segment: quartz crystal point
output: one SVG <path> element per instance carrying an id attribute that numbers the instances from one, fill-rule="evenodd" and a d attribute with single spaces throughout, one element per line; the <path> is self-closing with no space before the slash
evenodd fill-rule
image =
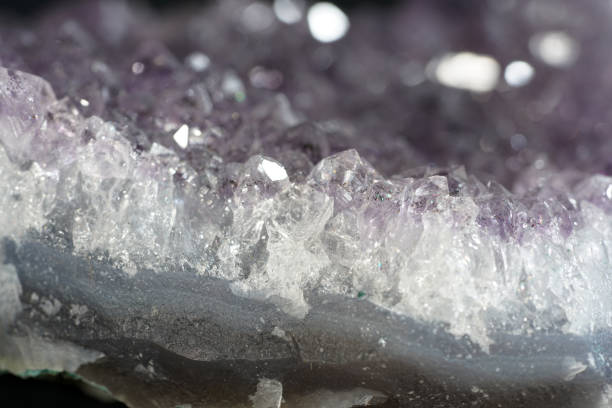
<path id="1" fill-rule="evenodd" d="M 234 407 L 534 407 L 603 408 L 612 406 L 612 192 L 609 99 L 612 88 L 609 74 L 612 8 L 605 2 L 540 1 L 490 2 L 480 8 L 448 2 L 415 1 L 367 15 L 354 11 L 346 38 L 324 45 L 309 37 L 303 2 L 251 3 L 231 0 L 190 13 L 180 11 L 161 17 L 118 1 L 101 1 L 50 11 L 26 26 L 7 20 L 0 27 L 0 369 L 22 376 L 37 370 L 68 371 L 101 386 L 129 406 Z M 442 65 L 451 61 L 484 71 L 516 59 L 526 60 L 488 78 L 496 88 L 470 87 L 475 79 Z M 490 57 L 468 52 L 445 55 L 472 46 Z"/>

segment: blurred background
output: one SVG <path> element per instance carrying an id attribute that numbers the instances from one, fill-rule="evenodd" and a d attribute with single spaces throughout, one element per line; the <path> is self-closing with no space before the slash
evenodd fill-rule
<path id="1" fill-rule="evenodd" d="M 354 146 L 385 175 L 404 174 L 414 168 L 462 165 L 485 181 L 492 178 L 516 193 L 551 188 L 550 175 L 567 174 L 563 182 L 571 184 L 572 174 L 589 173 L 612 175 L 612 53 L 612 3 L 608 0 L 353 0 L 334 1 L 335 7 L 314 8 L 317 2 L 294 0 L 228 2 L 239 17 L 231 20 L 220 1 L 151 0 L 137 3 L 137 7 L 151 8 L 161 19 L 185 9 L 215 8 L 211 14 L 204 10 L 185 17 L 186 33 L 172 23 L 153 28 L 160 33 L 150 34 L 146 21 L 133 26 L 144 36 L 158 34 L 175 58 L 197 72 L 218 61 L 232 67 L 245 82 L 251 101 L 264 100 L 277 91 L 286 94 L 293 107 L 311 119 L 328 123 L 329 140 L 312 147 L 310 160 L 314 162 L 329 154 Z M 50 376 L 38 380 L 2 375 L 0 379 L 0 402 L 12 401 L 11 407 L 122 406 L 91 395 L 97 393 L 73 378 Z M 57 51 L 71 57 L 83 51 L 62 36 L 74 27 L 61 25 L 74 10 L 52 16 L 45 23 L 59 28 L 56 37 L 43 38 L 45 54 L 32 54 L 14 64 L 49 80 L 60 96 L 66 95 L 78 101 L 89 91 L 87 78 L 67 82 L 71 72 L 57 71 L 46 63 Z M 0 60 L 4 65 L 1 31 L 28 27 L 29 22 L 44 14 L 55 14 L 55 9 L 72 9 L 69 3 L 50 0 L 0 1 L 0 29 Z M 137 50 L 143 53 L 126 63 L 126 73 L 139 75 L 148 50 Z M 84 114 L 111 115 L 96 106 L 96 95 L 90 94 Z M 239 161 L 252 153 L 229 148 L 221 152 L 224 158 Z M 173 96 L 163 93 L 150 109 L 165 109 L 174 104 Z M 162 123 L 138 123 L 149 134 L 168 132 Z M 277 138 L 260 142 L 265 154 L 276 155 Z M 234 26 L 214 27 L 215 16 L 236 22 Z M 231 136 L 233 131 L 228 123 L 214 123 Z M 245 96 L 236 94 L 236 104 Z M 201 48 L 206 54 L 192 52 Z"/>
<path id="2" fill-rule="evenodd" d="M 8 12 L 23 16 L 30 16 L 39 13 L 49 7 L 57 6 L 59 4 L 65 4 L 67 0 L 25 0 L 21 1 L 15 0 L 8 0 L 0 3 L 0 9 L 4 12 Z M 147 6 L 160 12 L 164 12 L 165 9 L 187 6 L 200 6 L 205 4 L 214 2 L 214 0 L 142 0 L 137 3 L 148 5 Z M 378 8 L 383 7 L 389 7 L 402 0 L 340 0 L 333 2 L 343 9 L 349 10 L 356 7 L 369 6 Z M 476 1 L 470 0 L 461 1 L 459 0 L 441 0 L 441 2 L 447 2 L 449 7 L 467 7 L 477 6 Z M 316 1 L 309 0 L 305 2 L 312 4 Z"/>

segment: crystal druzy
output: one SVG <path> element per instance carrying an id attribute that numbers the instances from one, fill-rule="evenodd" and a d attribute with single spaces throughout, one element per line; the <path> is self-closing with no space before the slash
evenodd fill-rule
<path id="1" fill-rule="evenodd" d="M 297 0 L 252 3 L 232 0 L 193 9 L 166 10 L 163 16 L 119 1 L 102 1 L 49 10 L 27 23 L 6 16 L 0 25 L 0 227 L 0 368 L 23 376 L 36 370 L 68 371 L 101 386 L 130 406 L 255 407 L 348 407 L 370 405 L 390 407 L 608 407 L 612 402 L 612 121 L 610 117 L 612 12 L 609 1 L 493 1 L 478 3 L 413 1 L 380 9 L 356 9 L 347 15 L 327 2 L 308 7 Z"/>

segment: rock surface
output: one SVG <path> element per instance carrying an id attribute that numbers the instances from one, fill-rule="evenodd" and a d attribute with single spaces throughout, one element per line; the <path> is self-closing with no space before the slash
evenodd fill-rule
<path id="1" fill-rule="evenodd" d="M 104 387 L 129 406 L 256 407 L 447 407 L 474 406 L 608 407 L 612 401 L 612 125 L 607 98 L 612 88 L 609 76 L 610 3 L 594 0 L 586 7 L 570 1 L 491 1 L 481 6 L 415 1 L 388 10 L 354 11 L 348 17 L 328 4 L 315 13 L 296 0 L 254 3 L 231 0 L 196 10 L 176 10 L 162 17 L 119 1 L 101 1 L 47 12 L 26 26 L 10 19 L 0 26 L 0 226 L 3 239 L 0 272 L 0 368 L 19 374 L 31 370 L 70 371 Z M 345 22 L 345 30 L 320 30 Z"/>

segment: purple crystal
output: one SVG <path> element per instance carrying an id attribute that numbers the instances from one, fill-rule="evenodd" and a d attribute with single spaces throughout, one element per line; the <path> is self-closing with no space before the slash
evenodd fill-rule
<path id="1" fill-rule="evenodd" d="M 106 388 L 130 406 L 316 407 L 325 406 L 523 406 L 606 407 L 612 400 L 612 161 L 612 121 L 606 101 L 612 89 L 609 73 L 612 7 L 604 0 L 578 4 L 569 0 L 491 1 L 481 4 L 414 1 L 374 10 L 355 8 L 348 16 L 329 3 L 307 6 L 298 0 L 279 0 L 269 3 L 232 0 L 160 15 L 122 1 L 97 1 L 54 9 L 27 23 L 9 19 L 0 28 L 0 216 L 4 247 L 0 254 L 0 368 L 20 375 L 42 369 L 73 372 Z"/>

